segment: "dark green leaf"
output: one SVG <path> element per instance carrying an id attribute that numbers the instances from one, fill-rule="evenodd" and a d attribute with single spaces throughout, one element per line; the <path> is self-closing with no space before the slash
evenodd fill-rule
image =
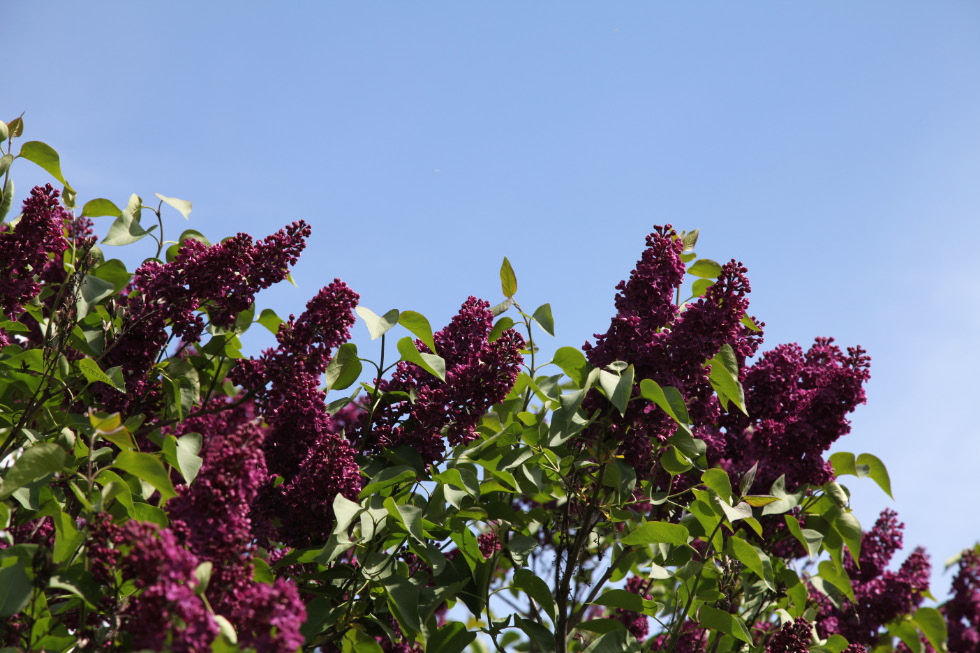
<path id="1" fill-rule="evenodd" d="M 856 564 L 859 558 L 862 540 L 862 528 L 856 516 L 852 513 L 842 512 L 833 522 L 834 529 L 838 532 L 846 545 Z"/>
<path id="2" fill-rule="evenodd" d="M 676 423 L 686 426 L 691 422 L 683 398 L 676 389 L 668 386 L 664 388 L 651 379 L 642 379 L 640 386 L 642 396 L 653 402 L 670 416 Z"/>
<path id="3" fill-rule="evenodd" d="M 542 328 L 546 332 L 553 337 L 555 336 L 554 329 L 554 322 L 551 307 L 549 303 L 545 303 L 536 309 L 532 317 Z"/>
<path id="4" fill-rule="evenodd" d="M 743 621 L 736 616 L 708 605 L 704 605 L 699 609 L 698 616 L 698 620 L 700 624 L 706 628 L 716 630 L 733 637 L 750 645 L 752 644 L 752 638 Z"/>
<path id="5" fill-rule="evenodd" d="M 522 590 L 538 604 L 552 620 L 556 619 L 557 609 L 551 590 L 547 583 L 526 568 L 516 570 L 513 580 L 515 587 Z"/>
<path id="6" fill-rule="evenodd" d="M 593 642 L 585 649 L 584 653 L 638 653 L 641 649 L 639 643 L 626 629 L 616 629 L 604 634 Z"/>
<path id="7" fill-rule="evenodd" d="M 53 148 L 42 142 L 37 141 L 23 142 L 19 156 L 33 162 L 49 173 L 56 179 L 70 188 L 63 176 L 60 166 L 60 159 L 58 154 Z"/>
<path id="8" fill-rule="evenodd" d="M 709 380 L 724 405 L 726 399 L 732 401 L 741 411 L 747 415 L 743 389 L 739 381 L 739 371 L 736 356 L 731 346 L 726 343 L 710 362 L 711 368 Z"/>
<path id="9" fill-rule="evenodd" d="M 730 503 L 732 500 L 732 489 L 728 473 L 721 469 L 715 468 L 707 470 L 703 473 L 701 478 L 705 485 L 714 490 L 721 498 Z"/>
<path id="10" fill-rule="evenodd" d="M 76 306 L 79 319 L 84 318 L 92 309 L 97 304 L 102 300 L 110 296 L 116 292 L 115 283 L 90 274 L 86 274 L 80 286 L 79 294 Z"/>
<path id="11" fill-rule="evenodd" d="M 517 288 L 517 282 L 515 273 L 508 259 L 504 256 L 500 271 L 500 275 L 502 291 L 505 297 L 510 298 L 516 294 Z"/>
<path id="12" fill-rule="evenodd" d="M 113 292 L 117 293 L 125 289 L 132 277 L 132 274 L 128 272 L 124 263 L 118 259 L 111 259 L 101 264 L 91 272 L 91 275 L 105 281 L 109 282 L 113 284 Z"/>
<path id="13" fill-rule="evenodd" d="M 10 496 L 14 491 L 48 475 L 62 470 L 65 464 L 66 455 L 63 449 L 53 442 L 42 442 L 26 448 L 5 474 L 2 485 L 0 485 L 0 499 L 4 499 Z"/>
<path id="14" fill-rule="evenodd" d="M 82 216 L 89 217 L 99 217 L 103 216 L 118 217 L 122 211 L 114 203 L 107 199 L 102 198 L 98 198 L 86 202 L 82 210 Z"/>
<path id="15" fill-rule="evenodd" d="M 416 632 L 420 629 L 418 609 L 419 591 L 410 581 L 394 574 L 386 579 L 386 590 L 389 598 L 388 605 L 402 629 L 412 638 Z"/>
<path id="16" fill-rule="evenodd" d="M 459 622 L 448 622 L 428 639 L 425 649 L 426 653 L 460 653 L 477 638 L 477 632 L 469 632 L 464 624 Z"/>
<path id="17" fill-rule="evenodd" d="M 338 347 L 325 372 L 325 380 L 327 391 L 344 389 L 356 382 L 362 371 L 363 367 L 357 355 L 356 345 L 352 343 L 344 343 Z"/>
<path id="18" fill-rule="evenodd" d="M 0 617 L 7 618 L 17 613 L 27 605 L 31 597 L 33 589 L 30 579 L 26 573 L 23 562 L 19 560 L 12 565 L 0 568 Z"/>
<path id="19" fill-rule="evenodd" d="M 525 564 L 530 555 L 538 545 L 538 541 L 534 538 L 526 536 L 520 533 L 515 533 L 510 536 L 507 546 L 515 562 L 519 565 Z"/>
<path id="20" fill-rule="evenodd" d="M 493 328 L 488 336 L 488 342 L 495 342 L 503 333 L 507 329 L 511 328 L 514 324 L 514 320 L 508 317 L 502 317 L 494 324 Z"/>
<path id="21" fill-rule="evenodd" d="M 380 316 L 363 306 L 357 306 L 355 309 L 356 314 L 364 321 L 369 331 L 372 340 L 379 338 L 396 325 L 399 321 L 399 310 L 393 309 Z"/>
<path id="22" fill-rule="evenodd" d="M 7 178 L 4 187 L 2 195 L 0 198 L 0 222 L 3 222 L 12 205 L 15 188 L 14 182 L 12 178 Z"/>
<path id="23" fill-rule="evenodd" d="M 421 314 L 415 311 L 408 310 L 401 313 L 398 318 L 398 323 L 407 329 L 426 345 L 432 354 L 437 354 L 430 322 Z"/>
<path id="24" fill-rule="evenodd" d="M 634 369 L 631 364 L 619 375 L 611 373 L 605 370 L 601 370 L 599 374 L 599 384 L 608 399 L 617 409 L 622 416 L 625 412 L 633 388 L 634 374 Z"/>
<path id="25" fill-rule="evenodd" d="M 373 477 L 370 481 L 362 490 L 358 499 L 363 499 L 377 493 L 382 490 L 404 482 L 415 481 L 416 477 L 416 471 L 412 468 L 408 466 L 397 466 L 383 469 L 380 473 Z"/>
<path id="26" fill-rule="evenodd" d="M 202 437 L 200 433 L 187 433 L 176 440 L 176 456 L 180 472 L 189 486 L 196 477 L 203 464 L 203 460 L 199 455 L 202 445 Z"/>
<path id="27" fill-rule="evenodd" d="M 640 546 L 655 543 L 664 543 L 678 546 L 686 543 L 689 536 L 688 530 L 683 526 L 666 522 L 649 522 L 641 525 L 619 541 L 621 544 L 629 546 L 636 545 Z"/>
<path id="28" fill-rule="evenodd" d="M 150 454 L 132 451 L 123 451 L 116 457 L 113 466 L 130 473 L 148 483 L 160 492 L 161 497 L 168 499 L 176 496 L 172 483 L 164 466 L 159 459 Z"/>
<path id="29" fill-rule="evenodd" d="M 738 560 L 763 581 L 770 590 L 775 591 L 773 571 L 771 563 L 768 556 L 758 548 L 750 544 L 744 540 L 736 536 L 731 536 L 730 541 L 732 546 L 732 550 Z"/>
<path id="30" fill-rule="evenodd" d="M 796 518 L 790 515 L 784 515 L 784 518 L 790 531 L 805 548 L 808 554 L 811 558 L 815 557 L 819 551 L 824 537 L 822 533 L 813 529 L 803 529 Z"/>
<path id="31" fill-rule="evenodd" d="M 130 244 L 136 242 L 149 235 L 151 230 L 146 230 L 142 227 L 136 214 L 129 207 L 115 219 L 102 243 L 106 245 L 119 246 Z"/>
<path id="32" fill-rule="evenodd" d="M 341 643 L 341 653 L 383 653 L 383 649 L 375 638 L 356 627 L 348 630 L 345 634 Z"/>

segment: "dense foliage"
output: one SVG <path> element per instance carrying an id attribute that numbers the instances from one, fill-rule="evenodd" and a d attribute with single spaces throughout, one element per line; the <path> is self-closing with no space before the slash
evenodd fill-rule
<path id="1" fill-rule="evenodd" d="M 11 166 L 19 157 L 45 168 L 65 189 L 32 188 L 19 216 L 0 227 L 0 642 L 7 650 L 338 651 L 394 652 L 535 651 L 801 652 L 980 651 L 980 559 L 974 549 L 961 555 L 950 601 L 927 608 L 930 559 L 918 548 L 896 566 L 903 526 L 889 510 L 866 532 L 852 513 L 842 476 L 869 477 L 890 494 L 886 466 L 873 454 L 825 453 L 850 430 L 848 414 L 864 400 L 870 360 L 860 347 L 841 349 L 830 338 L 762 350 L 764 325 L 748 314 L 750 285 L 743 265 L 696 258 L 697 235 L 657 226 L 629 278 L 617 287 L 616 314 L 591 345 L 560 348 L 544 363 L 535 341 L 555 332 L 549 304 L 527 313 L 518 303 L 516 275 L 506 258 L 501 269 L 503 303 L 467 298 L 449 324 L 436 332 L 416 311 L 371 312 L 340 279 L 319 290 L 299 317 L 255 310 L 255 293 L 287 278 L 312 229 L 298 221 L 259 241 L 241 233 L 214 245 L 193 229 L 164 241 L 164 204 L 189 217 L 191 203 L 159 195 L 155 208 L 134 194 L 123 209 L 105 198 L 78 204 L 53 148 L 34 140 L 13 148 L 24 127 L 21 118 L 0 125 L 1 221 L 13 206 Z M 109 223 L 101 245 L 156 244 L 133 273 L 98 246 L 93 218 Z M 242 337 L 257 324 L 275 334 L 276 345 L 253 357 L 243 355 Z M 376 363 L 349 341 L 358 317 L 375 342 Z"/>

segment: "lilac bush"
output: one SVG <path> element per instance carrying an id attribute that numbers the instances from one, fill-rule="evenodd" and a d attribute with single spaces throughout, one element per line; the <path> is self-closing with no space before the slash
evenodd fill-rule
<path id="1" fill-rule="evenodd" d="M 980 651 L 980 556 L 972 549 L 960 556 L 950 599 L 937 605 L 929 592 L 930 557 L 916 548 L 898 565 L 903 526 L 889 509 L 866 531 L 853 514 L 845 477 L 869 478 L 891 494 L 885 463 L 871 454 L 827 453 L 851 429 L 850 414 L 864 400 L 871 362 L 865 350 L 819 337 L 807 350 L 794 342 L 763 349 L 764 324 L 750 314 L 748 269 L 735 259 L 720 265 L 694 253 L 698 235 L 655 226 L 630 277 L 616 287 L 616 313 L 592 344 L 560 348 L 542 361 L 542 337 L 555 335 L 550 304 L 524 311 L 511 262 L 503 259 L 500 302 L 470 297 L 439 331 L 414 310 L 374 312 L 339 278 L 316 293 L 298 318 L 256 308 L 257 293 L 287 278 L 313 231 L 300 220 L 259 241 L 242 233 L 214 245 L 193 229 L 163 241 L 164 203 L 188 217 L 190 202 L 161 196 L 155 208 L 134 194 L 123 209 L 101 197 L 78 205 L 53 149 L 35 141 L 13 148 L 24 127 L 20 119 L 2 127 L 0 222 L 12 204 L 11 164 L 22 158 L 40 165 L 65 187 L 34 187 L 16 220 L 0 224 L 0 645 L 17 651 L 440 651 L 610 651 L 819 653 Z M 134 273 L 101 247 L 154 243 Z M 257 324 L 273 333 L 276 345 L 250 357 L 243 336 Z M 353 340 L 370 335 L 368 355 Z"/>

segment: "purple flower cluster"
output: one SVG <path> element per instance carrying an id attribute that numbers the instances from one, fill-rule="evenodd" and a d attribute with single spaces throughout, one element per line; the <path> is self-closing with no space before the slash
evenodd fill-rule
<path id="1" fill-rule="evenodd" d="M 620 608 L 617 608 L 613 616 L 617 620 L 623 623 L 631 634 L 638 640 L 642 642 L 648 635 L 649 631 L 649 625 L 647 616 L 643 614 L 634 612 Z M 639 595 L 644 599 L 651 600 L 652 596 L 647 590 L 649 585 L 649 581 L 645 581 L 641 578 L 636 576 L 631 576 L 627 581 L 625 588 L 628 591 Z"/>
<path id="2" fill-rule="evenodd" d="M 977 653 L 980 649 L 980 558 L 976 551 L 968 550 L 963 553 L 958 565 L 958 570 L 951 587 L 952 596 L 942 609 L 948 625 L 949 636 L 948 648 L 951 653 Z"/>
<path id="3" fill-rule="evenodd" d="M 69 245 L 64 232 L 73 222 L 71 214 L 59 205 L 58 200 L 61 194 L 50 185 L 33 187 L 29 198 L 24 201 L 21 219 L 13 228 L 5 224 L 0 227 L 0 308 L 8 317 L 15 318 L 21 311 L 24 304 L 39 294 L 41 289 L 36 277 L 42 273 L 52 256 L 61 267 L 60 258 Z"/>
<path id="4" fill-rule="evenodd" d="M 523 338 L 513 329 L 508 329 L 492 344 L 487 339 L 493 325 L 489 303 L 471 296 L 463 304 L 458 313 L 445 328 L 433 335 L 438 354 L 446 362 L 446 382 L 443 383 L 415 364 L 400 361 L 390 380 L 381 381 L 380 388 L 383 392 L 404 392 L 415 395 L 415 401 L 394 401 L 386 404 L 375 413 L 369 449 L 376 450 L 388 446 L 408 445 L 416 449 L 426 463 L 432 463 L 443 455 L 446 441 L 451 446 L 467 443 L 476 438 L 474 429 L 483 414 L 492 406 L 502 401 L 515 383 L 523 360 L 521 353 L 525 345 Z M 428 352 L 428 348 L 418 340 L 419 351 Z"/>
<path id="5" fill-rule="evenodd" d="M 479 550 L 485 559 L 489 559 L 497 552 L 501 550 L 501 543 L 499 538 L 496 533 L 492 532 L 480 534 L 477 538 Z"/>
<path id="6" fill-rule="evenodd" d="M 123 605 L 120 615 L 132 649 L 169 650 L 178 653 L 194 653 L 208 651 L 219 630 L 198 592 L 194 572 L 198 564 L 197 558 L 178 542 L 173 532 L 147 523 L 131 521 L 119 527 L 105 522 L 96 533 L 89 551 L 96 577 L 110 578 L 114 569 L 118 569 L 124 579 L 132 579 L 140 593 Z"/>
<path id="7" fill-rule="evenodd" d="M 766 653 L 806 653 L 812 641 L 812 624 L 803 617 L 798 617 L 795 621 L 784 624 L 776 633 L 772 635 L 767 644 Z"/>
<path id="8" fill-rule="evenodd" d="M 893 556 L 902 545 L 902 532 L 904 525 L 898 522 L 896 512 L 886 509 L 881 514 L 874 527 L 863 535 L 858 568 L 846 554 L 844 564 L 854 590 L 855 602 L 845 601 L 842 608 L 835 607 L 821 594 L 817 594 L 821 607 L 816 619 L 817 632 L 824 638 L 836 633 L 844 636 L 853 644 L 872 645 L 877 639 L 879 629 L 894 618 L 909 613 L 922 602 L 924 592 L 928 591 L 931 566 L 923 549 L 917 547 L 896 572 L 886 569 Z"/>
<path id="9" fill-rule="evenodd" d="M 617 360 L 631 362 L 635 368 L 637 382 L 633 390 L 633 396 L 640 396 L 639 381 L 650 378 L 662 386 L 671 386 L 679 390 L 686 401 L 693 423 L 701 428 L 710 425 L 721 411 L 708 379 L 710 368 L 704 366 L 726 344 L 732 347 L 741 362 L 756 352 L 762 336 L 740 324 L 746 313 L 750 288 L 745 268 L 734 260 L 722 266 L 718 280 L 702 297 L 682 308 L 674 304 L 674 296 L 684 279 L 685 267 L 681 257 L 683 243 L 671 226 L 657 227 L 647 238 L 647 247 L 627 281 L 619 282 L 615 303 L 617 311 L 606 333 L 597 334 L 595 346 L 587 342 L 583 348 L 592 366 L 604 367 Z M 630 402 L 623 424 L 613 425 L 621 442 L 621 453 L 632 460 L 642 475 L 649 475 L 654 465 L 652 445 L 665 442 L 677 427 L 665 413 L 646 401 Z M 586 410 L 598 408 L 602 402 L 593 394 L 587 399 Z"/>
<path id="10" fill-rule="evenodd" d="M 135 272 L 129 295 L 125 298 L 126 312 L 122 335 L 107 345 L 106 366 L 123 365 L 128 394 L 124 395 L 107 389 L 100 397 L 108 410 L 124 410 L 132 401 L 142 399 L 150 390 L 150 384 L 146 377 L 160 352 L 168 343 L 168 325 L 172 335 L 190 343 L 198 342 L 205 324 L 198 310 L 206 308 L 214 325 L 226 328 L 233 326 L 237 314 L 251 306 L 256 292 L 284 279 L 290 265 L 294 265 L 310 233 L 310 227 L 300 220 L 257 243 L 245 233 L 209 247 L 194 239 L 184 240 L 174 261 L 165 264 L 155 261 L 147 261 Z"/>
<path id="11" fill-rule="evenodd" d="M 869 378 L 869 358 L 861 347 L 849 348 L 845 354 L 828 338 L 818 338 L 806 353 L 796 344 L 782 345 L 764 354 L 760 360 L 741 372 L 749 417 L 733 412 L 720 416 L 717 423 L 727 431 L 722 443 L 709 452 L 709 462 L 720 464 L 734 474 L 741 475 L 758 462 L 759 466 L 756 482 L 766 489 L 779 476 L 785 474 L 787 488 L 792 491 L 802 484 L 820 485 L 833 479 L 832 467 L 822 457 L 836 440 L 850 432 L 850 423 L 846 416 L 858 405 L 865 402 L 864 385 Z"/>
<path id="12" fill-rule="evenodd" d="M 270 523 L 277 523 L 276 536 L 289 546 L 302 546 L 326 537 L 332 529 L 334 499 L 338 493 L 355 500 L 360 490 L 360 473 L 350 444 L 340 433 L 326 411 L 324 394 L 319 388 L 319 379 L 332 358 L 329 352 L 350 338 L 349 330 L 355 320 L 352 310 L 360 297 L 338 279 L 316 295 L 307 305 L 307 310 L 297 319 L 293 316 L 280 327 L 277 336 L 279 347 L 264 351 L 260 358 L 242 361 L 232 374 L 232 380 L 255 394 L 255 402 L 270 426 L 270 431 L 262 442 L 269 473 L 281 477 L 282 483 L 266 483 L 256 501 L 255 510 Z"/>

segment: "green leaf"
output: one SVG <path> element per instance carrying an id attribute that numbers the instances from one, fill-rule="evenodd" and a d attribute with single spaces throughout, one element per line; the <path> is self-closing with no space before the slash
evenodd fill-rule
<path id="1" fill-rule="evenodd" d="M 732 500 L 732 489 L 728 473 L 723 470 L 718 468 L 708 470 L 703 473 L 701 478 L 705 485 L 714 490 L 721 498 L 730 503 Z"/>
<path id="2" fill-rule="evenodd" d="M 663 388 L 651 379 L 643 379 L 640 384 L 641 395 L 654 403 L 663 410 L 677 423 L 685 427 L 691 422 L 683 398 L 677 390 L 669 386 Z"/>
<path id="3" fill-rule="evenodd" d="M 424 545 L 424 535 L 422 523 L 422 510 L 414 505 L 400 504 L 396 504 L 394 499 L 389 496 L 384 501 L 384 505 L 389 515 L 404 526 L 413 539 Z"/>
<path id="4" fill-rule="evenodd" d="M 530 555 L 538 545 L 538 540 L 520 533 L 515 533 L 511 535 L 507 544 L 507 548 L 510 552 L 511 556 L 518 565 L 522 565 L 526 563 Z"/>
<path id="5" fill-rule="evenodd" d="M 750 316 L 746 315 L 742 317 L 741 322 L 742 325 L 753 331 L 761 332 L 762 330 L 755 322 Z"/>
<path id="6" fill-rule="evenodd" d="M 70 186 L 63 177 L 60 165 L 60 157 L 56 151 L 45 143 L 37 141 L 23 142 L 19 156 L 33 162 L 49 173 L 56 179 L 66 186 L 70 188 Z"/>
<path id="7" fill-rule="evenodd" d="M 469 632 L 464 624 L 459 622 L 448 622 L 429 638 L 425 647 L 426 653 L 460 653 L 477 638 L 477 632 Z M 370 650 L 366 648 L 357 650 Z"/>
<path id="8" fill-rule="evenodd" d="M 388 605 L 402 629 L 409 635 L 409 639 L 414 638 L 414 632 L 420 631 L 418 608 L 419 593 L 417 588 L 405 578 L 395 575 L 386 578 L 386 584 L 385 588 L 389 598 Z"/>
<path id="9" fill-rule="evenodd" d="M 547 333 L 553 337 L 555 336 L 554 329 L 554 322 L 550 303 L 546 303 L 537 308 L 534 312 L 532 317 L 542 328 Z"/>
<path id="10" fill-rule="evenodd" d="M 918 628 L 926 637 L 929 642 L 936 651 L 942 651 L 946 649 L 946 644 L 948 635 L 946 622 L 942 614 L 936 608 L 922 607 L 916 610 L 913 617 L 913 621 Z"/>
<path id="11" fill-rule="evenodd" d="M 862 540 L 862 528 L 856 516 L 850 512 L 842 512 L 833 522 L 834 529 L 838 532 L 846 545 L 855 563 L 858 563 Z"/>
<path id="12" fill-rule="evenodd" d="M 9 137 L 16 138 L 20 137 L 23 133 L 23 126 L 22 114 L 13 120 L 8 122 L 7 126 L 9 130 Z"/>
<path id="13" fill-rule="evenodd" d="M 849 579 L 843 569 L 839 569 L 832 560 L 823 560 L 818 564 L 819 577 L 823 579 L 846 595 L 850 601 L 854 602 L 854 593 Z"/>
<path id="14" fill-rule="evenodd" d="M 99 217 L 106 216 L 117 217 L 123 212 L 114 203 L 107 199 L 102 198 L 98 198 L 86 202 L 82 210 L 82 216 L 87 217 Z"/>
<path id="15" fill-rule="evenodd" d="M 682 233 L 683 252 L 686 253 L 692 251 L 696 245 L 700 231 L 697 228 L 692 231 Z"/>
<path id="16" fill-rule="evenodd" d="M 356 345 L 352 343 L 344 343 L 338 347 L 325 372 L 325 380 L 327 391 L 344 389 L 356 382 L 362 371 L 363 367 L 361 362 L 357 355 Z"/>
<path id="17" fill-rule="evenodd" d="M 446 370 L 444 359 L 434 354 L 420 353 L 411 337 L 405 337 L 398 341 L 397 348 L 403 360 L 417 365 L 444 382 Z"/>
<path id="18" fill-rule="evenodd" d="M 150 234 L 150 230 L 144 230 L 139 221 L 139 204 L 134 204 L 131 198 L 130 204 L 114 221 L 102 243 L 106 245 L 119 246 L 130 244 L 138 241 Z"/>
<path id="19" fill-rule="evenodd" d="M 722 269 L 721 265 L 714 261 L 709 259 L 698 259 L 686 272 L 694 276 L 710 279 L 717 279 L 721 273 Z"/>
<path id="20" fill-rule="evenodd" d="M 91 274 L 86 274 L 80 286 L 79 294 L 76 305 L 79 319 L 83 318 L 102 300 L 112 295 L 116 292 L 116 287 L 114 282 L 100 278 Z"/>
<path id="21" fill-rule="evenodd" d="M 555 650 L 555 636 L 550 630 L 538 622 L 529 620 L 521 617 L 515 617 L 515 626 L 521 629 L 530 639 L 541 653 L 553 653 Z"/>
<path id="22" fill-rule="evenodd" d="M 109 259 L 91 271 L 91 275 L 105 281 L 109 282 L 113 284 L 113 292 L 117 293 L 125 289 L 133 276 L 126 268 L 125 264 L 120 259 Z"/>
<path id="23" fill-rule="evenodd" d="M 0 568 L 0 618 L 8 618 L 22 610 L 29 603 L 33 590 L 33 586 L 25 570 L 23 562 L 19 560 L 12 565 Z"/>
<path id="24" fill-rule="evenodd" d="M 744 540 L 736 536 L 731 536 L 730 540 L 733 552 L 738 560 L 763 581 L 770 590 L 775 591 L 773 571 L 771 563 L 768 556 L 758 548 L 750 544 Z"/>
<path id="25" fill-rule="evenodd" d="M 575 348 L 566 346 L 558 349 L 555 353 L 553 359 L 553 363 L 559 367 L 580 389 L 582 387 L 588 375 L 589 365 L 583 353 Z"/>
<path id="26" fill-rule="evenodd" d="M 535 600 L 552 620 L 555 620 L 557 615 L 557 609 L 555 601 L 550 588 L 545 581 L 526 568 L 516 570 L 513 580 L 515 588 L 522 590 L 530 597 Z"/>
<path id="27" fill-rule="evenodd" d="M 203 464 L 203 460 L 199 455 L 202 445 L 202 438 L 201 434 L 192 432 L 184 435 L 176 440 L 176 456 L 181 474 L 189 485 L 193 482 L 200 470 Z"/>
<path id="28" fill-rule="evenodd" d="M 686 544 L 689 534 L 687 529 L 682 525 L 665 522 L 649 522 L 641 525 L 619 541 L 621 544 L 629 546 L 638 545 L 645 545 L 655 543 L 664 543 L 677 546 Z"/>
<path id="29" fill-rule="evenodd" d="M 719 395 L 719 399 L 725 404 L 727 399 L 733 402 L 743 413 L 747 415 L 745 406 L 744 391 L 738 378 L 739 374 L 737 359 L 731 346 L 725 343 L 710 362 L 711 368 L 709 379 L 712 386 Z"/>
<path id="30" fill-rule="evenodd" d="M 372 340 L 379 338 L 398 323 L 399 319 L 399 311 L 396 309 L 392 309 L 381 316 L 376 315 L 375 313 L 363 306 L 357 306 L 355 309 L 356 314 L 364 321 L 369 331 Z"/>
<path id="31" fill-rule="evenodd" d="M 126 392 L 125 384 L 121 373 L 118 368 L 114 379 L 100 369 L 96 361 L 90 358 L 82 358 L 76 362 L 85 379 L 90 383 L 101 382 L 125 394 Z"/>
<path id="32" fill-rule="evenodd" d="M 856 468 L 856 462 L 854 454 L 849 452 L 836 452 L 829 457 L 829 461 L 832 465 L 835 476 L 848 475 L 858 475 Z"/>
<path id="33" fill-rule="evenodd" d="M 888 472 L 884 464 L 880 459 L 873 455 L 868 453 L 862 453 L 857 458 L 856 462 L 858 467 L 865 465 L 868 467 L 867 475 L 874 480 L 889 497 L 893 498 L 890 480 Z"/>
<path id="34" fill-rule="evenodd" d="M 640 651 L 641 647 L 635 638 L 625 629 L 617 629 L 606 633 L 601 636 L 589 645 L 583 653 L 636 653 Z"/>
<path id="35" fill-rule="evenodd" d="M 437 354 L 430 322 L 421 314 L 415 311 L 408 310 L 401 313 L 398 317 L 398 323 L 407 329 L 426 345 L 433 354 Z"/>
<path id="36" fill-rule="evenodd" d="M 805 548 L 810 558 L 814 558 L 819 551 L 824 537 L 822 533 L 813 529 L 803 529 L 796 518 L 790 515 L 784 515 L 784 518 L 790 531 Z"/>
<path id="37" fill-rule="evenodd" d="M 221 615 L 212 615 L 218 626 L 221 637 L 230 645 L 237 645 L 238 641 L 237 634 L 233 624 L 225 617 Z"/>
<path id="38" fill-rule="evenodd" d="M 494 325 L 488 337 L 488 342 L 495 342 L 503 333 L 506 329 L 510 329 L 514 324 L 514 320 L 508 317 L 502 317 Z"/>
<path id="39" fill-rule="evenodd" d="M 26 448 L 5 474 L 0 490 L 0 499 L 7 499 L 14 491 L 48 475 L 60 471 L 64 468 L 66 457 L 65 451 L 59 446 L 52 442 L 42 442 Z"/>
<path id="40" fill-rule="evenodd" d="M 176 493 L 166 469 L 159 459 L 150 454 L 132 451 L 123 451 L 115 459 L 113 466 L 127 472 L 148 483 L 159 491 L 161 496 L 165 500 L 174 497 Z"/>
<path id="41" fill-rule="evenodd" d="M 55 542 L 53 552 L 53 561 L 56 563 L 61 563 L 68 559 L 75 551 L 84 539 L 84 534 L 80 533 L 75 526 L 74 519 L 62 511 L 59 511 L 51 517 L 54 523 L 56 534 Z"/>
<path id="42" fill-rule="evenodd" d="M 172 207 L 182 214 L 184 218 L 189 220 L 189 215 L 192 210 L 192 202 L 190 201 L 164 196 L 158 193 L 154 193 L 156 197 Z"/>
<path id="43" fill-rule="evenodd" d="M 508 259 L 504 256 L 500 271 L 500 275 L 502 291 L 505 297 L 511 298 L 516 294 L 517 288 L 517 280 L 513 269 Z"/>
<path id="44" fill-rule="evenodd" d="M 274 335 L 277 335 L 280 325 L 284 323 L 284 320 L 277 315 L 274 310 L 267 308 L 262 310 L 257 321 Z"/>
<path id="45" fill-rule="evenodd" d="M 380 473 L 373 477 L 370 481 L 362 490 L 358 498 L 362 500 L 382 490 L 402 483 L 416 480 L 416 471 L 411 467 L 403 465 L 383 469 Z"/>
<path id="46" fill-rule="evenodd" d="M 15 186 L 12 178 L 7 178 L 4 187 L 2 195 L 0 198 L 0 222 L 3 222 L 12 205 L 15 190 Z"/>
<path id="47" fill-rule="evenodd" d="M 655 601 L 643 598 L 639 595 L 624 589 L 613 589 L 605 592 L 594 601 L 594 604 L 603 606 L 623 609 L 642 614 L 646 614 L 650 616 L 656 616 L 662 608 L 663 605 Z"/>
<path id="48" fill-rule="evenodd" d="M 634 367 L 630 365 L 619 375 L 603 370 L 599 372 L 599 384 L 608 399 L 617 409 L 621 415 L 624 415 L 632 391 L 634 378 Z"/>
<path id="49" fill-rule="evenodd" d="M 698 613 L 698 622 L 706 628 L 716 630 L 733 637 L 752 646 L 752 637 L 742 620 L 731 614 L 707 605 L 702 605 Z"/>
<path id="50" fill-rule="evenodd" d="M 6 122 L 0 121 L 0 144 L 9 139 L 9 130 L 8 126 Z"/>
<path id="51" fill-rule="evenodd" d="M 701 297 L 705 295 L 708 289 L 716 283 L 716 280 L 706 279 L 697 279 L 692 285 L 692 297 Z"/>
<path id="52" fill-rule="evenodd" d="M 341 653 L 383 653 L 383 650 L 375 638 L 369 635 L 358 628 L 355 627 L 348 630 L 345 634 L 341 643 Z"/>

